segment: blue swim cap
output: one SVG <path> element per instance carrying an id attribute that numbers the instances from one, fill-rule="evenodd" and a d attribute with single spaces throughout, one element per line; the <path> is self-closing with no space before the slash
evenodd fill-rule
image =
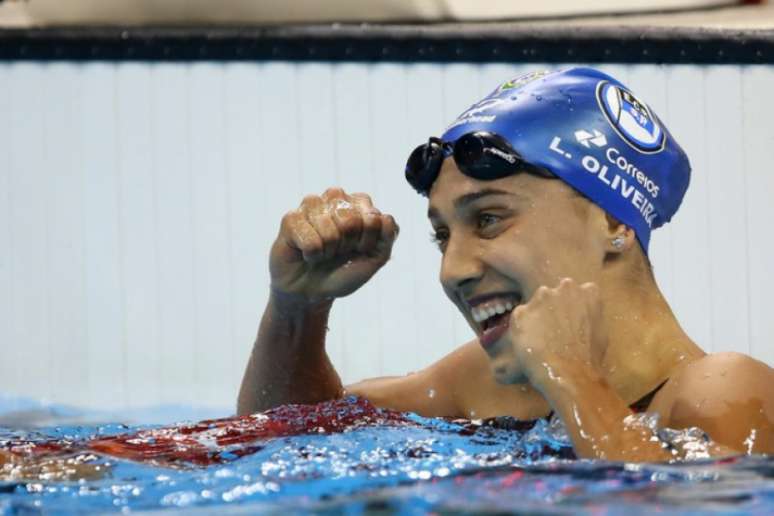
<path id="1" fill-rule="evenodd" d="M 595 69 L 584 67 L 575 67 L 552 72 L 545 71 L 526 74 L 503 83 L 496 90 L 461 114 L 446 130 L 442 137 L 443 142 L 451 143 L 464 134 L 476 131 L 489 131 L 504 137 L 527 162 L 548 169 L 621 222 L 634 230 L 643 250 L 647 254 L 651 230 L 661 226 L 670 220 L 680 206 L 690 180 L 690 166 L 687 156 L 652 110 L 619 81 Z"/>

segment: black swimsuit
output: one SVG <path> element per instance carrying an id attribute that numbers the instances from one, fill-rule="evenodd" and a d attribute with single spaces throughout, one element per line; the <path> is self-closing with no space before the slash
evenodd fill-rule
<path id="1" fill-rule="evenodd" d="M 645 412 L 655 396 L 662 387 L 667 383 L 668 379 L 666 379 L 653 390 L 629 406 L 635 413 L 640 413 Z"/>
<path id="2" fill-rule="evenodd" d="M 641 413 L 645 412 L 655 396 L 661 388 L 665 385 L 668 380 L 669 379 L 665 380 L 654 389 L 641 398 L 628 406 L 634 413 Z M 554 412 L 552 409 L 544 419 L 549 420 L 553 416 Z"/>

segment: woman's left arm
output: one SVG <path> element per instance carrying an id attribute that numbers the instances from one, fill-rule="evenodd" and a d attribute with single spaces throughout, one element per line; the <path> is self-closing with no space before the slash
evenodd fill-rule
<path id="1" fill-rule="evenodd" d="M 702 365 L 692 370 L 684 370 L 664 386 L 648 411 L 659 414 L 658 429 L 667 428 L 677 430 L 696 428 L 705 431 L 710 440 L 704 440 L 702 434 L 685 435 L 675 432 L 660 432 L 642 418 L 637 418 L 612 388 L 588 364 L 558 358 L 551 363 L 553 379 L 548 375 L 541 381 L 533 376 L 533 384 L 541 391 L 564 422 L 578 457 L 633 462 L 665 461 L 680 458 L 720 457 L 742 453 L 772 453 L 773 435 L 771 409 L 763 409 L 757 402 L 764 393 L 749 391 L 748 403 L 729 403 L 730 395 L 719 396 L 710 401 L 709 397 L 723 390 L 722 382 L 718 382 L 712 387 L 716 392 L 689 390 L 688 379 L 692 382 Z M 733 394 L 738 389 L 725 387 L 727 393 Z M 724 405 L 726 410 L 715 410 Z"/>
<path id="2" fill-rule="evenodd" d="M 628 461 L 663 461 L 686 456 L 718 456 L 742 453 L 774 453 L 774 371 L 764 364 L 744 355 L 733 353 L 722 353 L 706 356 L 678 371 L 660 391 L 648 411 L 660 415 L 659 427 L 675 429 L 700 428 L 712 438 L 708 443 L 691 442 L 685 439 L 676 443 L 667 443 L 660 437 L 669 432 L 659 432 L 635 418 L 626 403 L 605 380 L 599 367 L 606 343 L 598 329 L 603 328 L 597 287 L 592 284 L 580 285 L 566 278 L 554 289 L 541 287 L 528 304 L 517 307 L 511 315 L 509 337 L 514 356 L 531 384 L 540 391 L 564 422 L 578 457 Z"/>

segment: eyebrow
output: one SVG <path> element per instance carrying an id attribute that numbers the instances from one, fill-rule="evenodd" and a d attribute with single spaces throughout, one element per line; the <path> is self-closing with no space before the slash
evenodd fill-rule
<path id="1" fill-rule="evenodd" d="M 453 202 L 455 209 L 459 211 L 478 200 L 485 197 L 499 195 L 506 195 L 519 198 L 524 198 L 521 195 L 514 193 L 492 188 L 488 188 L 479 191 L 466 194 L 459 197 Z M 428 218 L 439 218 L 439 211 L 433 207 L 430 207 L 427 213 Z"/>

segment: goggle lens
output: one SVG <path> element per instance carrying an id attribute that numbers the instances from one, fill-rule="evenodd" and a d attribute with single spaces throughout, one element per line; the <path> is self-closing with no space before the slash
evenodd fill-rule
<path id="1" fill-rule="evenodd" d="M 552 175 L 528 164 L 522 158 L 512 147 L 508 141 L 496 134 L 482 131 L 462 135 L 453 145 L 453 154 L 456 164 L 463 173 L 476 179 L 485 180 L 499 179 L 523 171 L 534 173 L 546 177 L 552 177 Z M 405 173 L 406 178 L 413 188 L 422 195 L 427 196 L 432 185 L 437 178 L 445 155 L 444 149 L 449 147 L 438 138 L 432 136 L 427 143 L 419 146 L 412 152 L 407 162 Z"/>

